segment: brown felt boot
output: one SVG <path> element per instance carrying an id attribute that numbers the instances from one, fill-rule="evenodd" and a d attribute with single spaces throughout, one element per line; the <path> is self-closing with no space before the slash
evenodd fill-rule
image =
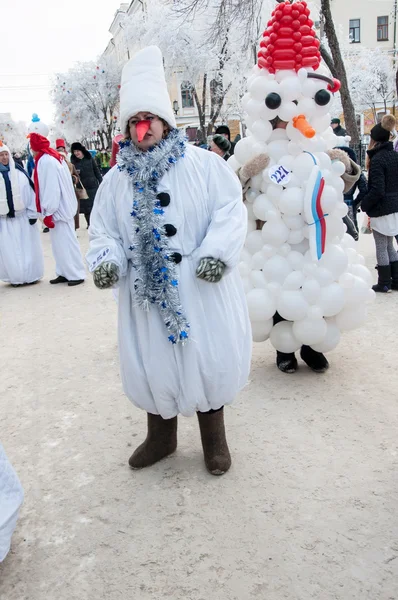
<path id="1" fill-rule="evenodd" d="M 148 431 L 146 440 L 138 447 L 129 459 L 129 464 L 132 469 L 141 469 L 152 465 L 164 458 L 175 452 L 177 445 L 177 417 L 165 420 L 161 416 L 148 413 Z"/>
<path id="2" fill-rule="evenodd" d="M 224 408 L 217 411 L 212 411 L 205 413 L 197 412 L 200 430 L 205 462 L 207 468 L 210 473 L 217 476 L 222 475 L 228 471 L 231 465 L 231 458 L 225 435 L 224 418 Z"/>

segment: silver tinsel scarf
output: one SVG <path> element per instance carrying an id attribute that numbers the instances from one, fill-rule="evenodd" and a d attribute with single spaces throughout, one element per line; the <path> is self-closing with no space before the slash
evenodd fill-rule
<path id="1" fill-rule="evenodd" d="M 137 305 L 148 311 L 150 304 L 157 304 L 169 333 L 169 339 L 173 344 L 186 342 L 189 334 L 189 326 L 180 303 L 176 265 L 169 253 L 169 244 L 164 227 L 164 211 L 157 197 L 159 182 L 165 173 L 184 156 L 186 141 L 184 132 L 175 129 L 155 147 L 145 152 L 141 151 L 129 140 L 121 141 L 117 161 L 119 169 L 127 174 L 133 184 L 133 201 L 131 213 L 132 220 L 131 251 L 130 260 L 136 272 L 136 278 L 134 283 Z"/>

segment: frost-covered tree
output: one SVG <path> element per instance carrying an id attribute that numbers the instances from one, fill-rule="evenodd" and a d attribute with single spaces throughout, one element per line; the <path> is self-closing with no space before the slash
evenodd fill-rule
<path id="1" fill-rule="evenodd" d="M 27 127 L 26 123 L 21 121 L 16 122 L 9 116 L 0 113 L 0 140 L 6 144 L 13 153 L 16 152 L 22 153 L 26 150 L 28 141 L 27 138 Z"/>
<path id="2" fill-rule="evenodd" d="M 249 49 L 242 47 L 240 33 L 234 28 L 230 28 L 226 25 L 218 39 L 212 39 L 208 31 L 209 12 L 203 11 L 195 11 L 183 13 L 176 7 L 180 4 L 164 0 L 152 0 L 141 15 L 132 17 L 125 25 L 128 37 L 134 47 L 143 47 L 149 44 L 157 44 L 163 52 L 166 72 L 169 78 L 179 74 L 185 81 L 197 107 L 201 134 L 204 139 L 210 133 L 221 114 L 226 115 L 226 98 L 235 98 L 230 107 L 238 103 L 241 92 L 242 73 L 247 73 L 251 59 Z"/>
<path id="3" fill-rule="evenodd" d="M 52 98 L 56 108 L 55 125 L 68 141 L 83 140 L 87 143 L 91 141 L 97 148 L 110 147 L 116 131 L 118 116 L 118 109 L 121 69 L 117 62 L 111 58 L 104 58 L 99 62 L 81 62 L 65 73 L 57 73 L 53 81 Z"/>

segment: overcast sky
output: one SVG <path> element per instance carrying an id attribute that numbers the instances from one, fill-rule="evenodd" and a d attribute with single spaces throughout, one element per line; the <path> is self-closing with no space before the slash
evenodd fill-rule
<path id="1" fill-rule="evenodd" d="M 0 40 L 2 51 L 0 66 L 0 113 L 10 112 L 15 120 L 30 121 L 32 113 L 37 112 L 44 122 L 51 122 L 53 109 L 49 96 L 50 77 L 54 72 L 67 70 L 77 61 L 93 60 L 103 52 L 111 36 L 108 32 L 116 10 L 120 5 L 120 0 L 0 0 Z"/>

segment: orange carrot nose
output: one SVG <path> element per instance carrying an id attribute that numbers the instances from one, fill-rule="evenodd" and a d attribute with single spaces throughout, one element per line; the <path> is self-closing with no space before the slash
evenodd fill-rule
<path id="1" fill-rule="evenodd" d="M 139 121 L 136 126 L 136 127 L 138 142 L 142 142 L 149 129 L 151 125 L 151 121 L 147 120 L 142 120 L 144 121 Z"/>
<path id="2" fill-rule="evenodd" d="M 316 133 L 315 131 L 308 122 L 305 116 L 304 115 L 300 115 L 298 116 L 293 118 L 293 123 L 294 127 L 300 131 L 306 138 L 312 138 L 314 137 Z"/>

